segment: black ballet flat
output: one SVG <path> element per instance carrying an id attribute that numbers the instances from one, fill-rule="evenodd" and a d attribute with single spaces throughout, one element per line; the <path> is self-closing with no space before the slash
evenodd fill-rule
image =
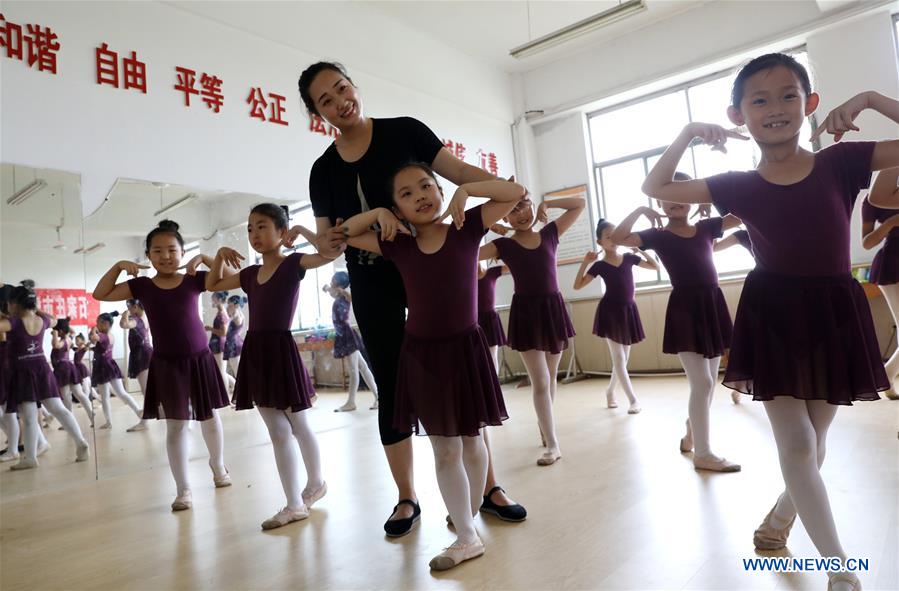
<path id="1" fill-rule="evenodd" d="M 396 512 L 400 505 L 407 504 L 413 507 L 413 513 L 412 517 L 386 521 L 384 525 L 384 529 L 387 536 L 392 537 L 402 537 L 410 532 L 414 524 L 420 520 L 421 509 L 418 503 L 407 499 L 403 499 L 395 506 L 392 513 Z"/>
<path id="2" fill-rule="evenodd" d="M 502 520 L 512 522 L 521 522 L 525 520 L 527 516 L 527 511 L 522 505 L 516 504 L 505 506 L 495 504 L 491 499 L 492 494 L 498 491 L 506 492 L 499 486 L 495 486 L 483 498 L 483 502 L 480 508 L 481 512 L 487 513 L 495 516 Z"/>

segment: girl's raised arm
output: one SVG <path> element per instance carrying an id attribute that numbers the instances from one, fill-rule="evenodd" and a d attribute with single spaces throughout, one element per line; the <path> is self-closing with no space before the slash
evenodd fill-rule
<path id="1" fill-rule="evenodd" d="M 694 139 L 699 138 L 706 144 L 711 145 L 713 150 L 726 152 L 725 143 L 729 138 L 747 140 L 748 137 L 717 125 L 694 122 L 687 125 L 667 149 L 652 169 L 642 185 L 643 192 L 649 196 L 660 200 L 684 204 L 701 203 L 711 203 L 711 196 L 706 182 L 702 179 L 675 181 L 674 177 L 679 163 Z"/>

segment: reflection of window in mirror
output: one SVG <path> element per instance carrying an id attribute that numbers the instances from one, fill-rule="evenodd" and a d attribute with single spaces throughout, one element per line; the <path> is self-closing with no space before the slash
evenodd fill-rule
<path id="1" fill-rule="evenodd" d="M 328 327 L 332 326 L 331 311 L 333 299 L 321 289 L 330 282 L 335 270 L 335 263 L 330 263 L 324 266 L 307 271 L 300 285 L 299 303 L 293 317 L 292 330 L 300 330 L 323 326 Z M 289 213 L 290 221 L 292 225 L 298 224 L 310 229 L 315 229 L 315 218 L 310 204 L 290 206 Z M 308 241 L 298 242 L 288 252 L 300 251 L 310 253 L 315 252 L 314 248 Z M 253 253 L 253 264 L 262 264 L 262 258 L 260 254 L 254 251 L 247 242 L 247 251 Z"/>

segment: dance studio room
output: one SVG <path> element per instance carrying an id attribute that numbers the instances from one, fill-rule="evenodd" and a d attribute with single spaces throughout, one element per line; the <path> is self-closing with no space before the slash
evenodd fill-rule
<path id="1" fill-rule="evenodd" d="M 0 22 L 0 590 L 310 590 L 897 590 L 899 582 L 899 6 L 897 0 L 589 0 L 79 1 L 1 0 Z"/>

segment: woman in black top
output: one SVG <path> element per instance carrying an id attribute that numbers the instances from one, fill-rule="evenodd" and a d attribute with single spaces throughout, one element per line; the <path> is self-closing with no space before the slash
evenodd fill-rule
<path id="1" fill-rule="evenodd" d="M 399 353 L 404 333 L 406 299 L 402 281 L 395 266 L 377 255 L 347 247 L 339 225 L 352 216 L 377 207 L 393 207 L 388 185 L 389 176 L 402 165 L 411 162 L 423 162 L 431 165 L 436 172 L 458 185 L 496 178 L 488 173 L 456 158 L 426 125 L 412 118 L 375 119 L 364 115 L 361 95 L 339 63 L 319 62 L 308 67 L 299 78 L 300 94 L 309 112 L 322 118 L 340 131 L 340 135 L 314 163 L 310 176 L 310 195 L 319 237 L 318 251 L 335 258 L 344 252 L 354 294 L 354 311 L 379 390 L 379 427 L 381 439 L 399 494 L 399 502 L 384 527 L 389 537 L 407 534 L 421 514 L 414 488 L 411 434 L 393 429 L 394 394 Z M 526 515 L 525 509 L 509 499 L 495 482 L 491 460 L 488 466 L 487 488 L 481 510 L 511 521 L 522 521 Z"/>

